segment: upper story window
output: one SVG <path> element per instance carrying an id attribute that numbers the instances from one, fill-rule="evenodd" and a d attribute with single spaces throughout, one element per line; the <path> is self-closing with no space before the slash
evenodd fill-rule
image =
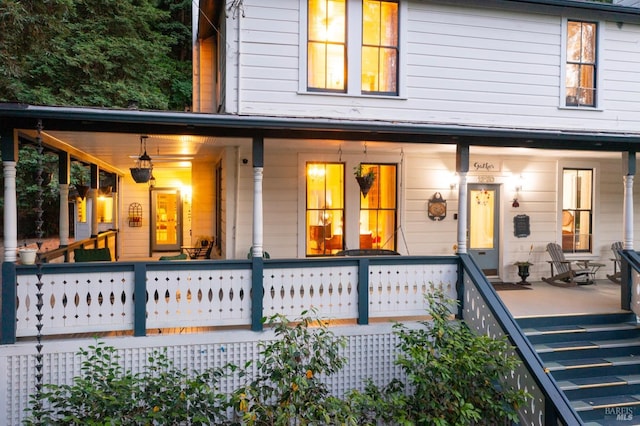
<path id="1" fill-rule="evenodd" d="M 596 107 L 596 102 L 597 40 L 597 24 L 592 22 L 572 21 L 572 20 L 567 21 L 566 48 L 565 88 L 566 92 L 566 106 L 579 106 Z"/>
<path id="2" fill-rule="evenodd" d="M 562 245 L 563 251 L 568 253 L 591 252 L 592 248 L 593 224 L 593 169 L 583 169 L 565 168 L 563 171 L 562 192 L 563 190 L 562 211 Z"/>
<path id="3" fill-rule="evenodd" d="M 398 50 L 398 3 L 390 1 L 363 0 L 362 56 L 362 72 L 361 85 L 363 93 L 376 93 L 397 94 Z"/>
<path id="4" fill-rule="evenodd" d="M 399 1 L 367 0 L 308 0 L 307 43 L 307 90 L 359 94 L 398 95 L 399 31 Z"/>
<path id="5" fill-rule="evenodd" d="M 308 89 L 313 90 L 346 91 L 346 0 L 309 0 L 308 11 Z"/>

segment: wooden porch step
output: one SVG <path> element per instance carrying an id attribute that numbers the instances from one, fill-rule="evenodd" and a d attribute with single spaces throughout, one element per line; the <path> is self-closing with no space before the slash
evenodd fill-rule
<path id="1" fill-rule="evenodd" d="M 640 384 L 640 374 L 632 374 L 634 375 L 606 376 L 598 376 L 592 377 L 574 378 L 567 380 L 558 381 L 557 384 L 563 391 L 567 391 L 592 388 L 627 385 L 635 385 Z"/>
<path id="2" fill-rule="evenodd" d="M 598 332 L 613 331 L 636 330 L 640 330 L 640 324 L 628 322 L 630 323 L 595 324 L 573 325 L 559 325 L 527 328 L 523 329 L 524 334 L 528 337 L 534 336 L 551 335 L 574 333 L 581 333 Z"/>
<path id="3" fill-rule="evenodd" d="M 600 409 L 618 407 L 640 407 L 640 394 L 634 394 L 632 395 L 604 396 L 605 397 L 592 398 L 585 400 L 571 401 L 571 405 L 577 412 L 590 411 Z"/>
<path id="4" fill-rule="evenodd" d="M 640 367 L 640 356 L 628 355 L 630 356 L 599 358 L 569 359 L 552 361 L 545 364 L 545 369 L 549 372 L 576 369 L 582 369 L 600 367 L 619 366 L 632 365 Z"/>
<path id="5" fill-rule="evenodd" d="M 635 337 L 628 339 L 598 340 L 578 341 L 568 341 L 543 343 L 534 345 L 534 348 L 539 354 L 552 352 L 575 351 L 587 349 L 599 349 L 622 348 L 640 347 L 640 339 Z"/>

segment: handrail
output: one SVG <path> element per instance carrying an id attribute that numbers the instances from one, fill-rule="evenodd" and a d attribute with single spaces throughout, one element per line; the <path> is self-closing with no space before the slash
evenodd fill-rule
<path id="1" fill-rule="evenodd" d="M 619 251 L 621 258 L 620 266 L 621 272 L 621 307 L 624 309 L 631 310 L 633 283 L 631 271 L 634 270 L 638 273 L 640 273 L 640 256 L 636 251 L 630 250 L 622 250 Z"/>
<path id="2" fill-rule="evenodd" d="M 566 425 L 582 424 L 582 420 L 571 406 L 565 395 L 558 387 L 555 381 L 547 374 L 542 361 L 521 329 L 498 296 L 486 277 L 468 254 L 459 254 L 462 267 L 467 273 L 494 316 L 495 319 L 519 353 L 523 363 L 545 397 L 545 424 L 556 424 L 555 420 L 549 417 L 551 413 L 547 412 L 550 408 L 554 410 L 556 417 Z"/>
<path id="3" fill-rule="evenodd" d="M 74 242 L 66 246 L 40 253 L 38 253 L 38 257 L 42 263 L 49 263 L 53 260 L 64 256 L 64 262 L 70 262 L 70 254 L 74 249 L 81 248 L 99 248 L 102 241 L 103 243 L 102 247 L 109 247 L 109 238 L 113 236 L 116 242 L 118 231 L 112 231 L 103 232 L 94 237 Z"/>

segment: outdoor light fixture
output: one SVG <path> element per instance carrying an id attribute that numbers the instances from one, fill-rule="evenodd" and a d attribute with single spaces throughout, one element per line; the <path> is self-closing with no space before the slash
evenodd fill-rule
<path id="1" fill-rule="evenodd" d="M 149 182 L 152 176 L 152 170 L 153 166 L 151 161 L 151 157 L 147 154 L 146 147 L 146 139 L 149 137 L 145 135 L 140 137 L 140 151 L 141 155 L 136 159 L 136 168 L 130 168 L 131 175 L 136 183 L 145 183 Z"/>

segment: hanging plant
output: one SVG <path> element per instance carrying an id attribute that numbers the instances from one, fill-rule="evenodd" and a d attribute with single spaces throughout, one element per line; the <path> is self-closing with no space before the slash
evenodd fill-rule
<path id="1" fill-rule="evenodd" d="M 359 184 L 362 195 L 366 198 L 369 191 L 374 182 L 376 177 L 374 169 L 372 168 L 365 169 L 362 163 L 354 168 L 354 173 L 355 177 Z"/>

